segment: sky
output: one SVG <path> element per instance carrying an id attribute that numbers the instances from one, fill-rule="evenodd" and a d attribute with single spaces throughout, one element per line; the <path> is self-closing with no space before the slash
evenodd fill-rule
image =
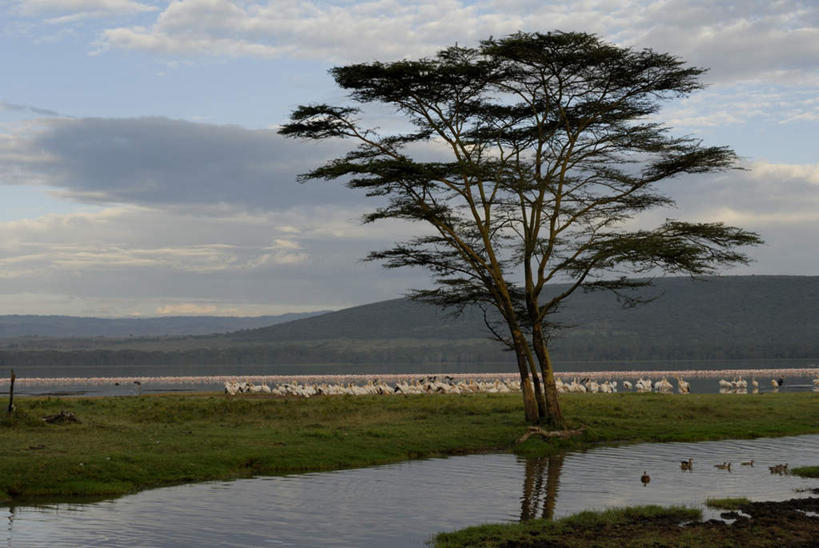
<path id="1" fill-rule="evenodd" d="M 359 1 L 147 0 L 0 0 L 0 314 L 55 314 L 112 317 L 175 315 L 255 315 L 333 309 L 398 297 L 429 282 L 423 270 L 388 270 L 361 260 L 369 251 L 406 237 L 415 228 L 397 223 L 361 226 L 360 217 L 373 205 L 362 195 L 331 182 L 297 183 L 295 176 L 340 153 L 332 144 L 309 144 L 279 137 L 275 132 L 299 103 L 344 103 L 327 70 L 347 63 L 422 57 L 454 44 L 467 45 L 519 31 L 588 31 L 619 45 L 669 52 L 696 66 L 707 67 L 706 89 L 666 105 L 658 116 L 678 134 L 698 136 L 708 145 L 729 145 L 747 170 L 687 178 L 666 187 L 678 206 L 651 214 L 645 223 L 670 217 L 695 221 L 721 221 L 759 232 L 767 244 L 750 250 L 752 264 L 723 271 L 727 274 L 819 275 L 819 3 L 815 0 L 720 1 L 650 0 Z"/>

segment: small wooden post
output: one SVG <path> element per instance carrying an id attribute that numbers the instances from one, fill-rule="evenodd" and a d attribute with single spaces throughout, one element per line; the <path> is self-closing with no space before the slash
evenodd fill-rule
<path id="1" fill-rule="evenodd" d="M 14 385 L 16 376 L 12 368 L 10 379 L 9 398 L 8 413 L 10 414 L 14 411 L 13 400 Z"/>

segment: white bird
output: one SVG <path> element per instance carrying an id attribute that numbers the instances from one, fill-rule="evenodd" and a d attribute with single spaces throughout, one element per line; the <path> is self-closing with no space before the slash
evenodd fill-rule
<path id="1" fill-rule="evenodd" d="M 668 381 L 666 377 L 664 377 L 659 381 L 654 384 L 654 389 L 659 392 L 666 393 L 670 393 L 673 389 L 673 385 Z"/>

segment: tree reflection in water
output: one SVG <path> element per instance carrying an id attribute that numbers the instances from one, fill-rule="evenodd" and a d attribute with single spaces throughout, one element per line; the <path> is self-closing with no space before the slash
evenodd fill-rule
<path id="1" fill-rule="evenodd" d="M 559 483 L 559 479 L 565 455 L 559 454 L 547 457 L 527 458 L 525 468 L 525 476 L 521 501 L 521 521 L 533 519 L 540 517 L 544 519 L 553 519 Z M 542 509 L 542 514 L 538 515 Z"/>

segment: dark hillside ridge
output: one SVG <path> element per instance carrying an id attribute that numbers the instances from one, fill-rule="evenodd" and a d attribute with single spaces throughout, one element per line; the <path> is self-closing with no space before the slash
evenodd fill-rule
<path id="1" fill-rule="evenodd" d="M 664 278 L 656 280 L 653 287 L 641 290 L 641 295 L 658 297 L 654 301 L 627 309 L 612 294 L 576 292 L 552 320 L 571 327 L 555 332 L 552 348 L 556 357 L 568 360 L 792 358 L 819 357 L 819 276 L 727 276 L 694 280 L 687 278 Z M 227 337 L 238 342 L 266 343 L 347 339 L 372 341 L 390 339 L 449 340 L 487 338 L 482 311 L 472 308 L 457 319 L 432 306 L 400 299 L 375 303 L 264 328 L 233 333 Z M 551 288 L 553 294 L 565 286 Z"/>
<path id="2" fill-rule="evenodd" d="M 467 309 L 463 315 L 455 317 L 451 312 L 426 304 L 404 298 L 377 302 L 336 311 L 313 317 L 257 329 L 241 331 L 227 335 L 232 339 L 250 342 L 294 341 L 344 338 L 348 339 L 451 338 L 481 338 L 487 336 L 481 310 L 474 308 Z"/>
<path id="3" fill-rule="evenodd" d="M 689 278 L 663 278 L 655 281 L 654 287 L 641 290 L 640 295 L 658 297 L 654 301 L 627 309 L 611 294 L 602 292 L 586 293 L 579 291 L 572 295 L 554 319 L 573 328 L 560 331 L 557 338 L 618 337 L 682 338 L 687 339 L 717 336 L 721 338 L 767 337 L 793 339 L 803 337 L 819 338 L 819 277 L 775 276 L 734 276 L 693 280 Z M 444 339 L 485 337 L 487 333 L 483 321 L 483 312 L 476 308 L 467 309 L 461 317 L 454 317 L 441 309 L 405 299 L 396 299 L 356 307 L 258 329 L 230 333 L 229 338 L 245 341 L 288 341 L 345 338 L 359 339 L 428 338 Z M 554 286 L 549 294 L 555 294 L 566 286 Z"/>
<path id="4" fill-rule="evenodd" d="M 251 329 L 299 319 L 326 312 L 292 313 L 254 317 L 186 316 L 142 318 L 102 318 L 47 315 L 0 315 L 0 338 L 25 337 L 126 337 L 200 335 L 231 332 L 240 329 Z"/>

